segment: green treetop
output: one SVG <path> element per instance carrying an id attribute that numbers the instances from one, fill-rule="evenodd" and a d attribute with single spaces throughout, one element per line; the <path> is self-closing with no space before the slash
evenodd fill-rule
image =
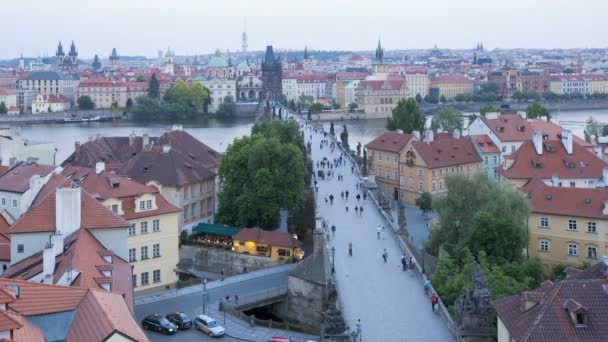
<path id="1" fill-rule="evenodd" d="M 386 126 L 387 130 L 392 131 L 399 129 L 403 130 L 406 133 L 411 133 L 414 131 L 424 131 L 425 125 L 425 118 L 424 114 L 420 109 L 417 102 L 414 98 L 400 100 L 397 105 L 392 111 L 392 115 L 387 120 Z"/>

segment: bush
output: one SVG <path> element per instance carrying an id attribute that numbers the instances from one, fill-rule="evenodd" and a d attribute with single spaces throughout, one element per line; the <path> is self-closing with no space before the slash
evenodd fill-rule
<path id="1" fill-rule="evenodd" d="M 179 239 L 180 241 L 180 245 L 182 245 L 186 243 L 189 237 L 188 232 L 186 230 L 182 230 L 184 231 L 181 231 Z"/>

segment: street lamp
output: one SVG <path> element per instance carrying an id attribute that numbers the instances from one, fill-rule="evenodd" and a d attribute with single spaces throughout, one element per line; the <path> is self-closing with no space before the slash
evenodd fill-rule
<path id="1" fill-rule="evenodd" d="M 331 273 L 334 274 L 335 272 L 335 248 L 333 245 L 331 249 L 332 257 L 332 266 Z"/>
<path id="2" fill-rule="evenodd" d="M 207 292 L 206 294 L 207 286 L 206 288 L 207 282 L 207 278 L 204 278 L 203 281 L 203 314 L 206 314 L 206 302 Z"/>

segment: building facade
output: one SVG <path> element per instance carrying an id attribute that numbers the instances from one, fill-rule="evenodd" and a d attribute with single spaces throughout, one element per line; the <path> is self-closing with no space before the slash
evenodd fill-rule
<path id="1" fill-rule="evenodd" d="M 431 88 L 437 89 L 438 95 L 441 97 L 445 97 L 446 100 L 450 101 L 454 99 L 457 95 L 472 95 L 474 91 L 474 81 L 462 75 L 443 75 L 437 77 L 431 81 Z"/>
<path id="2" fill-rule="evenodd" d="M 77 92 L 77 98 L 83 96 L 87 96 L 95 103 L 95 108 L 104 109 L 112 108 L 113 104 L 119 107 L 125 107 L 128 98 L 127 89 L 127 83 L 123 82 L 100 78 L 94 78 L 92 79 L 84 80 L 78 85 Z"/>
<path id="3" fill-rule="evenodd" d="M 73 75 L 65 75 L 61 73 L 53 71 L 40 71 L 38 72 L 33 72 L 17 81 L 17 86 L 18 90 L 27 90 L 34 91 L 38 94 L 45 95 L 62 95 L 69 99 L 72 105 L 76 102 L 76 91 L 80 81 L 78 77 Z M 26 101 L 26 96 L 24 96 L 23 100 L 19 100 L 19 107 L 28 108 L 32 105 Z"/>

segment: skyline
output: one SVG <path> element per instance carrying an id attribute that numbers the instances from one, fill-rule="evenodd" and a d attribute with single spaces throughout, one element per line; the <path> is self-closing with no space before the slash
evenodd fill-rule
<path id="1" fill-rule="evenodd" d="M 53 56 L 59 40 L 67 47 L 74 40 L 81 58 L 88 59 L 96 54 L 106 59 L 113 47 L 122 55 L 155 57 L 159 49 L 165 50 L 169 45 L 178 55 L 209 54 L 217 49 L 235 51 L 240 50 L 243 27 L 246 19 L 250 51 L 262 51 L 269 42 L 279 49 L 301 50 L 306 46 L 311 50 L 371 51 L 380 37 L 386 50 L 427 49 L 437 44 L 439 48 L 454 49 L 472 48 L 481 41 L 488 50 L 496 48 L 608 48 L 608 37 L 599 33 L 608 31 L 608 23 L 600 16 L 608 7 L 608 3 L 598 0 L 586 1 L 584 8 L 574 1 L 562 0 L 516 0 L 506 3 L 491 3 L 478 0 L 460 1 L 457 7 L 450 7 L 450 0 L 439 0 L 432 3 L 418 3 L 377 0 L 372 4 L 358 0 L 312 0 L 307 3 L 291 3 L 287 5 L 277 0 L 261 0 L 254 3 L 243 0 L 236 0 L 230 3 L 213 3 L 212 8 L 209 1 L 175 0 L 167 7 L 165 2 L 136 0 L 127 2 L 115 0 L 89 4 L 85 7 L 73 8 L 72 3 L 66 0 L 39 3 L 34 0 L 6 3 L 6 13 L 19 13 L 2 19 L 2 31 L 18 39 L 1 50 L 0 59 L 17 58 L 22 52 L 25 57 Z M 40 27 L 45 27 L 44 34 L 40 34 Z M 25 25 L 29 21 L 37 25 Z"/>

